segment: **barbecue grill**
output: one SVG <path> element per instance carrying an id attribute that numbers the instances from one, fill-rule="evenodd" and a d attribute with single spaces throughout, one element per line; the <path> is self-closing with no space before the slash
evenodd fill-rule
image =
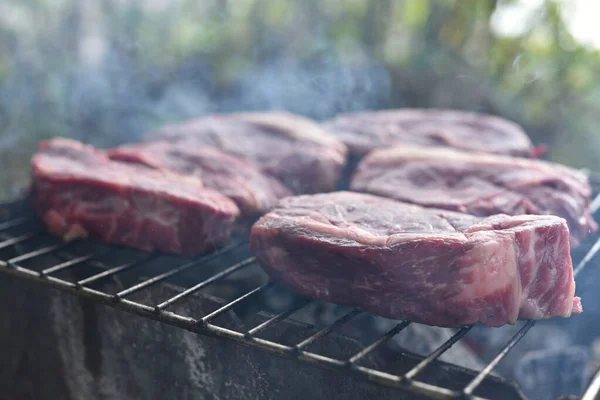
<path id="1" fill-rule="evenodd" d="M 354 395 L 358 398 L 394 391 L 395 398 L 417 398 L 524 399 L 516 385 L 492 375 L 494 369 L 503 359 L 535 325 L 534 321 L 519 322 L 516 332 L 481 371 L 470 371 L 438 360 L 441 356 L 471 331 L 471 326 L 462 327 L 448 340 L 425 358 L 412 353 L 407 349 L 386 369 L 374 360 L 385 343 L 411 325 L 411 321 L 397 321 L 393 328 L 365 347 L 344 337 L 339 331 L 365 313 L 358 309 L 350 309 L 334 322 L 322 327 L 309 326 L 293 320 L 294 315 L 314 301 L 297 297 L 278 309 L 269 305 L 270 296 L 284 289 L 269 281 L 250 253 L 245 238 L 236 238 L 228 245 L 210 254 L 189 260 L 170 256 L 144 253 L 85 240 L 66 244 L 47 234 L 33 212 L 28 199 L 23 199 L 0 205 L 0 271 L 14 277 L 14 282 L 33 281 L 109 307 L 195 333 L 216 339 L 219 344 L 230 341 L 258 349 L 260 357 L 279 356 L 294 360 L 292 366 L 310 378 L 314 366 L 336 371 L 329 379 L 343 386 L 332 393 Z M 600 250 L 600 236 L 591 238 L 573 254 L 576 277 Z M 595 373 L 582 398 L 592 400 L 600 391 L 600 370 Z M 238 275 L 249 288 L 228 290 L 226 282 Z M 600 207 L 600 195 L 596 195 L 592 204 L 594 214 Z M 227 357 L 228 352 L 220 347 L 208 349 Z M 591 183 L 598 192 L 600 181 L 594 178 Z M 243 352 L 246 347 L 234 346 L 232 352 Z M 16 288 L 12 296 L 20 296 Z M 248 398 L 262 397 L 249 394 Z"/>

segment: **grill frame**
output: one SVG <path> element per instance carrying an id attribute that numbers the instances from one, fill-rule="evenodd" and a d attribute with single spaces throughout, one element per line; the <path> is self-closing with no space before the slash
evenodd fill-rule
<path id="1" fill-rule="evenodd" d="M 273 353 L 353 375 L 360 379 L 433 398 L 456 398 L 485 399 L 474 394 L 476 390 L 502 360 L 535 324 L 535 321 L 522 321 L 519 329 L 497 353 L 495 357 L 461 390 L 457 391 L 418 380 L 419 374 L 435 361 L 471 330 L 471 325 L 461 328 L 449 339 L 409 371 L 400 376 L 359 364 L 360 360 L 406 328 L 411 321 L 399 321 L 393 328 L 360 351 L 347 359 L 339 359 L 305 350 L 308 346 L 364 312 L 358 309 L 354 309 L 300 342 L 292 346 L 257 337 L 258 333 L 286 319 L 313 301 L 307 300 L 275 315 L 258 325 L 245 331 L 239 331 L 217 325 L 214 320 L 238 304 L 269 289 L 274 282 L 264 283 L 206 315 L 196 318 L 181 315 L 167 310 L 175 303 L 183 300 L 214 283 L 257 262 L 255 257 L 249 257 L 232 265 L 226 266 L 216 273 L 153 307 L 131 300 L 127 297 L 191 268 L 195 268 L 217 259 L 239 247 L 247 244 L 244 240 L 226 246 L 212 253 L 195 258 L 190 261 L 127 288 L 115 294 L 110 294 L 88 287 L 92 283 L 137 267 L 158 257 L 158 255 L 141 253 L 141 259 L 115 266 L 105 264 L 94 260 L 103 254 L 87 254 L 79 257 L 68 252 L 69 247 L 78 244 L 58 244 L 39 247 L 34 250 L 6 259 L 0 259 L 0 272 L 40 283 L 126 312 L 181 328 L 199 334 L 221 337 Z M 0 223 L 0 249 L 10 248 L 46 234 L 43 228 L 16 235 L 5 233 L 36 220 L 30 209 L 29 214 L 13 216 Z M 58 278 L 53 274 L 83 265 L 91 265 L 104 271 L 74 282 Z M 25 261 L 30 262 L 45 255 L 59 253 L 67 259 L 39 272 L 21 265 Z M 588 252 L 576 265 L 574 272 L 577 276 L 600 250 L 600 235 Z M 595 373 L 582 398 L 586 400 L 595 398 L 600 390 L 600 369 Z M 22 203 L 27 200 L 21 199 L 0 205 L 0 213 Z M 600 194 L 595 196 L 592 207 L 594 214 L 600 207 Z M 591 180 L 594 187 L 600 187 L 600 181 Z"/>

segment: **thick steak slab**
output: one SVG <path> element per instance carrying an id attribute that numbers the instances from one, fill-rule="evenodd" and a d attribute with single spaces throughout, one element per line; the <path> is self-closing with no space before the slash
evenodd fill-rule
<path id="1" fill-rule="evenodd" d="M 577 246 L 589 233 L 597 231 L 598 227 L 590 212 L 591 188 L 585 175 L 578 171 L 559 164 L 544 161 L 485 154 L 477 154 L 445 148 L 429 148 L 418 146 L 401 146 L 373 151 L 362 160 L 352 179 L 351 190 L 371 193 L 419 205 L 457 211 L 480 216 L 485 216 L 502 213 L 510 215 L 531 214 L 543 214 L 556 215 L 566 219 L 570 228 L 572 246 Z"/>
<path id="2" fill-rule="evenodd" d="M 259 166 L 263 172 L 278 179 L 296 194 L 324 192 L 335 190 L 340 180 L 346 162 L 347 154 L 346 146 L 323 129 L 319 124 L 306 118 L 283 112 L 217 114 L 165 127 L 156 132 L 148 133 L 149 138 L 165 138 L 172 142 L 182 142 L 189 146 L 210 146 L 240 157 L 244 157 Z"/>
<path id="3" fill-rule="evenodd" d="M 233 222 L 240 212 L 233 201 L 213 190 L 204 188 L 199 179 L 182 177 L 128 164 L 112 161 L 101 151 L 69 139 L 55 139 L 41 144 L 38 152 L 33 158 L 33 194 L 37 211 L 50 232 L 68 241 L 88 236 L 108 243 L 124 245 L 147 251 L 158 251 L 193 256 L 214 248 L 222 244 L 228 239 Z"/>
<path id="4" fill-rule="evenodd" d="M 158 141 L 140 144 L 120 146 L 107 152 L 108 156 L 114 160 L 135 163 L 156 169 L 183 175 L 195 176 L 201 179 L 205 187 L 213 189 L 232 199 L 240 209 L 244 217 L 256 217 L 263 214 L 275 205 L 280 198 L 291 195 L 291 191 L 276 179 L 262 173 L 255 165 L 248 161 L 223 152 L 217 149 L 203 146 L 191 148 L 181 144 Z"/>
<path id="5" fill-rule="evenodd" d="M 574 296 L 575 288 L 569 244 L 569 231 L 564 219 L 553 216 L 513 216 L 499 215 L 483 218 L 443 210 L 429 209 L 367 194 L 347 192 L 290 197 L 281 200 L 279 206 L 259 220 L 253 227 L 250 240 L 251 248 L 269 274 L 276 280 L 305 296 L 364 309 L 378 315 L 394 319 L 407 319 L 431 325 L 450 327 L 479 323 L 495 326 L 514 323 L 518 319 L 542 319 L 554 317 L 565 317 L 582 312 L 580 299 Z"/>
<path id="6" fill-rule="evenodd" d="M 394 145 L 407 144 L 445 146 L 472 151 L 522 156 L 536 156 L 544 150 L 533 147 L 529 138 L 521 127 L 513 122 L 491 115 L 455 110 L 433 109 L 407 109 L 373 111 L 342 114 L 324 124 L 324 127 L 334 134 L 347 145 L 351 153 L 360 156 L 374 149 Z"/>

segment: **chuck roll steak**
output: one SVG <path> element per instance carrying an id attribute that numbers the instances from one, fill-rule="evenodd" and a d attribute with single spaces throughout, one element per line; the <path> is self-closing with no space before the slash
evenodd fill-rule
<path id="1" fill-rule="evenodd" d="M 554 216 L 523 215 L 519 216 L 498 215 L 484 218 L 443 210 L 425 208 L 367 194 L 347 192 L 289 197 L 281 200 L 278 206 L 260 219 L 253 227 L 250 239 L 251 249 L 273 279 L 306 296 L 349 306 L 359 307 L 374 314 L 394 319 L 406 319 L 431 325 L 450 327 L 479 323 L 495 326 L 514 323 L 518 319 L 543 319 L 555 317 L 568 317 L 582 312 L 581 300 L 574 296 L 575 288 L 569 242 L 569 230 L 564 219 Z"/>
<path id="2" fill-rule="evenodd" d="M 284 112 L 216 114 L 165 127 L 147 135 L 149 139 L 165 139 L 172 143 L 180 142 L 191 148 L 195 146 L 209 146 L 248 160 L 254 163 L 265 173 L 278 179 L 296 194 L 326 192 L 336 189 L 346 164 L 347 147 L 315 122 L 303 117 Z"/>
<path id="3" fill-rule="evenodd" d="M 233 222 L 240 212 L 232 200 L 215 191 L 204 187 L 199 179 L 179 176 L 110 160 L 104 153 L 90 146 L 68 139 L 54 139 L 40 145 L 39 151 L 33 158 L 33 175 L 32 192 L 37 211 L 50 232 L 68 241 L 89 236 L 113 244 L 118 244 L 148 251 L 159 251 L 190 256 L 197 255 L 223 244 L 229 237 Z"/>
<path id="4" fill-rule="evenodd" d="M 216 149 L 204 146 L 189 148 L 182 144 L 163 142 L 151 142 L 132 145 L 125 145 L 108 151 L 108 156 L 114 160 L 139 164 L 152 168 L 184 175 L 196 176 L 202 180 L 204 186 L 215 190 L 232 199 L 240 209 L 244 217 L 253 218 L 263 214 L 275 205 L 280 198 L 291 195 L 290 191 L 275 178 L 265 175 L 254 165 L 248 161 L 222 152 Z"/>
<path id="5" fill-rule="evenodd" d="M 352 154 L 360 157 L 372 150 L 393 145 L 413 144 L 418 145 L 446 146 L 471 151 L 530 157 L 536 157 L 545 150 L 541 148 L 534 148 L 529 138 L 522 128 L 514 122 L 495 116 L 472 112 L 443 109 L 407 109 L 359 112 L 342 114 L 325 123 L 324 127 L 346 144 Z"/>
<path id="6" fill-rule="evenodd" d="M 543 214 L 556 215 L 566 219 L 569 226 L 572 246 L 577 246 L 591 232 L 597 231 L 598 227 L 591 214 L 590 207 L 592 191 L 585 175 L 578 171 L 559 164 L 538 160 L 486 154 L 477 154 L 445 148 L 433 148 L 417 146 L 400 146 L 395 148 L 375 150 L 362 159 L 352 179 L 350 187 L 355 191 L 366 192 L 424 206 L 457 211 L 482 216 L 504 213 L 509 215 L 532 214 Z"/>

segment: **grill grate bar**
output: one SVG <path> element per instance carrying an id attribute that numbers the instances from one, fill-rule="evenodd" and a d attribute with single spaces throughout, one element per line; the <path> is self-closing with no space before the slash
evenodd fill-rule
<path id="1" fill-rule="evenodd" d="M 150 254 L 139 259 L 133 262 L 122 264 L 113 268 L 107 270 L 96 274 L 84 279 L 77 281 L 76 284 L 79 287 L 87 285 L 100 279 L 108 277 L 116 274 L 127 269 L 131 269 L 158 258 L 158 255 Z M 104 267 L 104 264 L 98 263 L 100 266 Z"/>
<path id="2" fill-rule="evenodd" d="M 26 241 L 36 236 L 40 233 L 39 231 L 35 231 L 33 232 L 29 232 L 22 235 L 5 240 L 1 242 L 0 243 L 0 249 L 3 249 Z"/>
<path id="3" fill-rule="evenodd" d="M 160 274 L 122 291 L 113 296 L 117 299 L 121 299 L 136 292 L 166 279 L 192 267 L 198 266 L 215 259 L 226 253 L 235 249 L 243 244 L 243 242 L 239 242 L 222 248 L 209 255 L 201 257 L 162 274 Z"/>
<path id="4" fill-rule="evenodd" d="M 172 325 L 193 332 L 214 335 L 226 338 L 288 357 L 292 356 L 300 360 L 312 363 L 326 368 L 339 370 L 347 366 L 346 362 L 318 354 L 300 350 L 295 352 L 297 346 L 290 347 L 271 341 L 259 338 L 246 339 L 243 333 L 208 323 L 199 325 L 197 320 L 167 311 L 157 314 L 153 308 L 127 299 L 115 302 L 112 295 L 85 287 L 78 288 L 76 284 L 51 276 L 41 277 L 34 271 L 18 266 L 9 267 L 5 262 L 0 260 L 0 268 L 11 275 L 31 280 L 74 294 L 90 299 L 117 309 Z M 353 369 L 346 370 L 359 377 L 391 387 L 401 387 L 414 393 L 439 398 L 451 398 L 456 394 L 449 389 L 418 381 L 403 381 L 399 376 L 374 369 L 356 365 Z M 337 320 L 349 320 L 363 311 L 356 309 Z M 471 396 L 471 400 L 485 400 L 475 396 Z M 271 285 L 267 284 L 257 288 L 253 292 Z M 329 326 L 324 331 L 332 331 L 333 327 Z M 245 298 L 252 294 L 248 293 Z M 240 298 L 236 302 L 243 300 Z"/>
<path id="5" fill-rule="evenodd" d="M 78 257 L 72 259 L 43 270 L 40 273 L 41 276 L 45 276 L 80 264 L 91 260 L 97 255 L 93 254 L 89 254 L 84 256 Z"/>
<path id="6" fill-rule="evenodd" d="M 459 395 L 473 399 L 477 398 L 473 393 L 536 322 L 528 320 L 484 368 L 461 390 L 457 392 L 414 379 L 470 331 L 471 326 L 462 327 L 444 343 L 404 375 L 400 376 L 361 366 L 357 362 L 408 326 L 411 321 L 402 321 L 370 345 L 347 360 L 332 358 L 302 350 L 339 327 L 364 312 L 356 308 L 296 345 L 290 346 L 260 338 L 254 335 L 287 318 L 314 300 L 309 300 L 274 316 L 244 333 L 219 326 L 211 321 L 253 296 L 267 290 L 273 283 L 269 282 L 256 288 L 198 320 L 165 310 L 170 305 L 189 296 L 216 281 L 256 261 L 253 256 L 229 267 L 154 307 L 121 298 L 167 278 L 188 268 L 208 262 L 240 246 L 243 242 L 238 242 L 211 253 L 183 264 L 167 272 L 144 281 L 113 296 L 113 295 L 82 286 L 100 279 L 113 275 L 159 257 L 159 255 L 150 255 L 134 262 L 113 267 L 94 260 L 100 254 L 90 254 L 74 258 L 38 272 L 21 267 L 19 263 L 50 253 L 56 252 L 69 244 L 47 246 L 0 262 L 0 269 L 4 269 L 10 274 L 34 280 L 56 288 L 88 298 L 128 312 L 183 328 L 192 332 L 210 334 L 227 338 L 266 350 L 323 366 L 348 372 L 357 376 L 390 386 L 401 387 L 410 391 L 439 398 L 455 397 Z M 73 283 L 48 275 L 85 262 L 108 270 Z M 18 236 L 7 235 L 8 239 L 0 242 L 0 249 L 12 246 L 38 236 L 42 231 L 35 225 L 35 231 Z M 600 238 L 593 245 L 574 270 L 576 276 L 596 256 L 600 249 Z M 582 400 L 591 400 L 600 389 L 600 369 L 591 381 Z M 33 217 L 19 217 L 0 223 L 0 231 L 26 224 Z M 592 211 L 597 212 L 600 208 L 600 194 L 592 201 Z"/>
<path id="7" fill-rule="evenodd" d="M 201 323 L 205 325 L 213 319 L 234 307 L 236 305 L 250 297 L 251 297 L 269 288 L 273 285 L 273 282 L 269 282 L 262 285 L 241 296 L 220 308 L 213 312 L 201 318 Z"/>
<path id="8" fill-rule="evenodd" d="M 350 312 L 339 318 L 335 321 L 317 332 L 296 345 L 293 347 L 297 350 L 300 350 L 310 345 L 319 339 L 327 335 L 332 332 L 335 328 L 344 324 L 348 322 L 364 311 L 356 308 Z"/>
<path id="9" fill-rule="evenodd" d="M 592 247 L 578 264 L 574 270 L 574 276 L 576 277 L 580 272 L 593 258 L 598 252 L 600 249 L 600 238 L 598 238 Z"/>
<path id="10" fill-rule="evenodd" d="M 597 396 L 600 391 L 600 367 L 595 372 L 588 386 L 581 399 L 582 400 L 596 400 Z"/>
<path id="11" fill-rule="evenodd" d="M 66 248 L 73 244 L 70 242 L 68 243 L 61 243 L 54 245 L 48 246 L 29 253 L 24 254 L 7 260 L 7 263 L 11 264 L 16 263 L 22 262 L 28 260 L 38 257 L 42 255 L 52 253 L 52 252 Z"/>
<path id="12" fill-rule="evenodd" d="M 471 396 L 473 392 L 511 350 L 525 335 L 535 324 L 535 321 L 529 319 L 505 345 L 502 349 L 491 362 L 487 364 L 485 368 L 463 389 L 462 393 L 467 396 Z"/>
<path id="13" fill-rule="evenodd" d="M 304 307 L 309 305 L 311 303 L 315 300 L 306 300 L 295 306 L 290 309 L 275 315 L 266 321 L 253 328 L 246 332 L 244 336 L 247 338 L 249 338 L 264 330 L 282 320 L 287 318 Z"/>
<path id="14" fill-rule="evenodd" d="M 424 394 L 433 399 L 452 399 L 456 398 L 456 393 L 450 389 L 418 381 L 413 381 L 407 384 L 406 382 L 399 380 L 397 384 L 402 385 L 410 390 L 414 393 Z M 381 371 L 357 365 L 357 366 L 349 371 L 354 371 L 359 372 L 364 375 L 368 376 L 370 381 L 374 381 L 379 383 L 390 384 L 386 382 L 391 378 L 395 378 L 394 383 L 398 377 Z M 490 400 L 474 396 L 473 396 L 468 400 Z"/>
<path id="15" fill-rule="evenodd" d="M 161 303 L 155 307 L 155 311 L 160 311 L 168 307 L 178 301 L 196 292 L 218 280 L 227 276 L 243 268 L 253 264 L 256 260 L 256 257 L 250 257 L 222 271 L 199 283 L 189 288 L 175 296 Z"/>
<path id="16" fill-rule="evenodd" d="M 213 333 L 222 336 L 226 336 L 238 341 L 252 344 L 261 348 L 270 350 L 285 356 L 289 356 L 294 348 L 267 340 L 259 338 L 255 338 L 250 342 L 245 342 L 243 334 L 221 327 L 209 324 L 205 327 Z M 361 366 L 357 366 L 349 371 L 360 377 L 368 376 L 370 381 L 374 381 L 386 385 L 396 387 L 403 385 L 403 383 L 398 376 L 370 368 Z M 304 351 L 300 351 L 294 356 L 298 359 L 321 365 L 325 367 L 340 369 L 344 368 L 348 365 L 340 360 L 314 353 Z M 424 394 L 438 398 L 452 398 L 454 392 L 448 389 L 422 382 L 414 382 L 407 386 L 414 392 Z M 473 396 L 472 400 L 484 400 Z"/>
<path id="17" fill-rule="evenodd" d="M 20 217 L 7 221 L 0 223 L 0 232 L 25 224 L 33 220 L 34 219 L 30 216 L 23 216 L 25 217 Z"/>
<path id="18" fill-rule="evenodd" d="M 430 364 L 437 359 L 446 351 L 451 348 L 454 344 L 464 336 L 472 329 L 473 325 L 460 328 L 456 333 L 445 342 L 417 365 L 404 375 L 404 379 L 411 380 Z"/>
<path id="19" fill-rule="evenodd" d="M 370 345 L 365 348 L 350 358 L 348 361 L 349 364 L 353 364 L 364 357 L 370 353 L 397 334 L 410 325 L 411 321 L 403 321 L 396 325 L 386 333 Z"/>

